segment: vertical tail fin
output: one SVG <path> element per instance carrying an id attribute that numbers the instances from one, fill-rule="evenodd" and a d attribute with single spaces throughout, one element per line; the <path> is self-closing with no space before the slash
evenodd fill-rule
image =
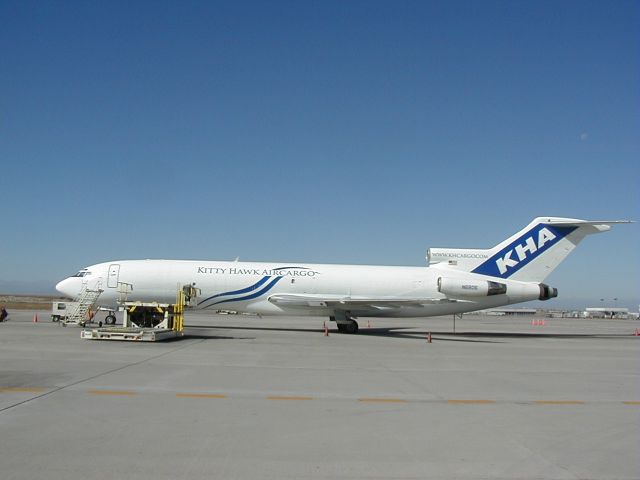
<path id="1" fill-rule="evenodd" d="M 441 268 L 449 268 L 494 277 L 524 281 L 541 282 L 566 258 L 585 236 L 610 230 L 612 224 L 631 222 L 625 220 L 619 221 L 588 221 L 576 219 L 553 217 L 538 217 L 523 229 L 491 249 L 430 249 L 427 256 L 430 265 L 436 265 Z"/>

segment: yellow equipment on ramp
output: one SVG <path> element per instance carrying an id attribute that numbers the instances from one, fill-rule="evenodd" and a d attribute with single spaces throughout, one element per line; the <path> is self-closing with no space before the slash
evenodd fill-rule
<path id="1" fill-rule="evenodd" d="M 87 329 L 82 330 L 80 337 L 86 339 L 109 340 L 156 341 L 184 336 L 184 316 L 185 308 L 193 305 L 200 291 L 192 285 L 186 285 L 177 289 L 176 304 L 163 304 L 155 302 L 122 302 L 121 306 L 123 311 L 123 327 L 111 327 Z"/>

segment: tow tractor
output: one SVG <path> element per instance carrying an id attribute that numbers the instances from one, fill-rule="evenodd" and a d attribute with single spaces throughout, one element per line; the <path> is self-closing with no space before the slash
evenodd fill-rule
<path id="1" fill-rule="evenodd" d="M 177 289 L 176 302 L 172 304 L 153 302 L 135 302 L 127 301 L 121 302 L 120 306 L 123 312 L 123 327 L 112 327 L 86 328 L 81 331 L 81 338 L 95 340 L 159 341 L 184 336 L 184 309 L 193 306 L 200 291 L 192 285 L 186 285 Z"/>

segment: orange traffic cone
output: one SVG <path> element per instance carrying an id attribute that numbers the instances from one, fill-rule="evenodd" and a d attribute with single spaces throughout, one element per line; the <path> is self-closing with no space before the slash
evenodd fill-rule
<path id="1" fill-rule="evenodd" d="M 37 312 L 35 315 L 34 313 L 33 319 L 33 323 L 38 323 L 38 317 Z"/>
<path id="2" fill-rule="evenodd" d="M 432 343 L 432 336 L 431 332 L 428 332 L 427 337 L 427 343 Z"/>
<path id="3" fill-rule="evenodd" d="M 326 322 L 327 321 L 323 322 L 324 334 L 324 336 L 329 336 L 328 326 L 327 326 Z"/>

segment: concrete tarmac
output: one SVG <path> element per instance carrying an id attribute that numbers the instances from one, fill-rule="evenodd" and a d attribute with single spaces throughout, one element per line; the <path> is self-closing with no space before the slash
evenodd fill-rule
<path id="1" fill-rule="evenodd" d="M 456 321 L 456 335 L 452 335 L 452 317 L 417 319 L 369 319 L 360 319 L 360 335 L 337 334 L 332 323 L 328 338 L 322 332 L 323 319 L 283 317 L 264 318 L 188 312 L 186 338 L 161 344 L 80 340 L 80 329 L 51 323 L 46 312 L 38 312 L 39 323 L 32 322 L 34 313 L 13 311 L 8 322 L 0 324 L 0 474 L 3 479 L 332 479 L 640 479 L 640 336 L 632 335 L 640 322 L 631 320 L 546 319 L 544 326 L 530 324 L 535 317 L 466 316 Z"/>

